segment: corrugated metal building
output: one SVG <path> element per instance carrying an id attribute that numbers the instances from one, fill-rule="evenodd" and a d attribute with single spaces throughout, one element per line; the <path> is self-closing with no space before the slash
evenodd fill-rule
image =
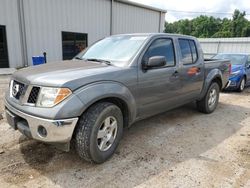
<path id="1" fill-rule="evenodd" d="M 69 59 L 85 47 L 102 38 L 113 34 L 143 32 L 162 32 L 164 24 L 166 10 L 151 7 L 123 0 L 0 0 L 0 68 L 7 67 L 21 67 L 32 64 L 32 56 L 40 55 L 44 52 L 47 52 L 47 57 L 48 61 L 53 61 L 65 59 Z"/>
<path id="2" fill-rule="evenodd" d="M 199 39 L 202 48 L 206 57 L 210 57 L 218 53 L 249 53 L 250 55 L 250 37 L 243 37 L 239 38 L 203 38 Z"/>

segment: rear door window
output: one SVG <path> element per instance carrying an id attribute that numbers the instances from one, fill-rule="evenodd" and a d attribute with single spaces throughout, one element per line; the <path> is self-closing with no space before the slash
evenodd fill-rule
<path id="1" fill-rule="evenodd" d="M 189 42 L 191 50 L 193 63 L 195 63 L 197 61 L 198 57 L 196 46 L 195 42 L 193 40 L 189 40 Z"/>
<path id="2" fill-rule="evenodd" d="M 194 41 L 193 40 L 183 39 L 179 39 L 179 44 L 181 52 L 181 57 L 182 55 L 181 59 L 184 65 L 191 64 L 195 63 L 198 59 L 198 55 L 196 45 Z"/>

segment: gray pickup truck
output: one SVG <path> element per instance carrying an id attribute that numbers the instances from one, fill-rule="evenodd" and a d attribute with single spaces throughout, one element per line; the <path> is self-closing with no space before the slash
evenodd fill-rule
<path id="1" fill-rule="evenodd" d="M 100 164 L 110 158 L 115 151 L 122 137 L 123 129 L 137 121 L 196 100 L 198 110 L 204 113 L 213 113 L 218 103 L 220 89 L 226 88 L 230 72 L 230 62 L 226 60 L 204 60 L 202 50 L 196 38 L 188 36 L 165 34 L 125 34 L 108 37 L 95 43 L 70 61 L 56 62 L 34 67 L 25 68 L 14 73 L 10 82 L 10 88 L 5 97 L 6 116 L 9 124 L 16 130 L 18 130 L 28 137 L 44 142 L 53 144 L 67 152 L 72 144 L 81 158 Z"/>

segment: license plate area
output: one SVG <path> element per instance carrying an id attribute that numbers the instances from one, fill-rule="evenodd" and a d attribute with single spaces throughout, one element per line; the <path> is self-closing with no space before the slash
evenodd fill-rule
<path id="1" fill-rule="evenodd" d="M 10 111 L 6 109 L 6 118 L 9 125 L 15 130 L 17 130 L 17 125 L 18 117 L 10 112 Z"/>

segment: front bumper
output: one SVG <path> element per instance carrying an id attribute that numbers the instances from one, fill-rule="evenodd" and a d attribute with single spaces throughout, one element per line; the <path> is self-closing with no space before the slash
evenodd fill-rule
<path id="1" fill-rule="evenodd" d="M 229 80 L 229 83 L 227 88 L 229 89 L 230 88 L 237 88 L 237 82 Z"/>
<path id="2" fill-rule="evenodd" d="M 240 84 L 242 77 L 243 76 L 239 76 L 237 75 L 233 77 L 230 77 L 229 79 L 229 83 L 227 88 L 225 89 L 229 90 L 233 90 L 238 88 Z"/>
<path id="3" fill-rule="evenodd" d="M 18 130 L 25 135 L 39 141 L 50 143 L 69 143 L 72 137 L 74 129 L 77 123 L 78 119 L 79 118 L 74 118 L 57 120 L 53 120 L 36 117 L 22 112 L 16 109 L 12 106 L 5 100 L 5 105 L 6 117 L 8 122 L 14 129 Z"/>

